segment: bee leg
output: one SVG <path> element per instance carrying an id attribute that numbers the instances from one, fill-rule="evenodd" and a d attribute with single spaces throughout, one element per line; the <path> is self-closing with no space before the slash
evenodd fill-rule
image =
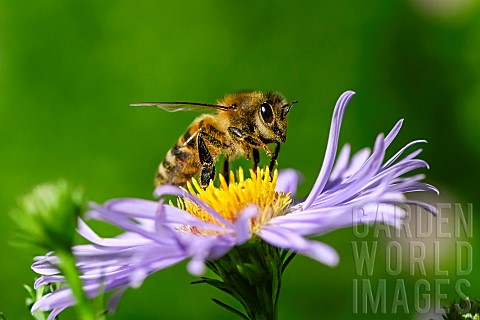
<path id="1" fill-rule="evenodd" d="M 214 180 L 215 176 L 215 167 L 213 166 L 209 166 L 211 167 L 203 167 L 201 173 L 201 179 L 200 184 L 202 188 L 206 189 L 210 181 Z"/>
<path id="2" fill-rule="evenodd" d="M 269 168 L 270 172 L 270 176 L 272 179 L 273 175 L 273 171 L 275 167 L 280 150 L 280 143 L 277 142 L 272 156 L 270 160 Z"/>
<path id="3" fill-rule="evenodd" d="M 203 188 L 206 188 L 211 180 L 214 180 L 215 176 L 215 168 L 212 156 L 211 155 L 203 138 L 203 132 L 199 132 L 197 140 L 197 145 L 199 154 L 199 158 L 202 168 L 200 178 L 200 183 Z"/>
<path id="4" fill-rule="evenodd" d="M 228 157 L 226 157 L 223 164 L 223 169 L 222 174 L 228 186 L 229 184 L 229 161 Z"/>
<path id="5" fill-rule="evenodd" d="M 259 150 L 254 148 L 253 150 L 252 148 L 253 165 L 252 169 L 253 169 L 255 172 L 257 168 L 260 160 Z"/>

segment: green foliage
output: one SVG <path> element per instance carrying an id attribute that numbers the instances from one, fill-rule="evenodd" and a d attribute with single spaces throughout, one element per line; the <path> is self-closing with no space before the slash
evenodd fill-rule
<path id="1" fill-rule="evenodd" d="M 453 301 L 450 306 L 446 307 L 446 314 L 442 316 L 444 320 L 463 320 L 467 319 L 478 320 L 480 319 L 480 299 L 472 299 L 466 298 L 468 299 L 462 299 L 457 303 Z"/>
<path id="2" fill-rule="evenodd" d="M 28 296 L 26 300 L 26 305 L 29 311 L 34 303 L 42 297 L 46 295 L 59 289 L 61 285 L 58 283 L 51 283 L 53 284 L 45 285 L 40 287 L 36 290 L 31 287 L 25 284 L 24 287 L 28 292 Z M 37 320 L 46 320 L 48 316 L 48 312 L 42 312 L 41 310 L 37 310 L 32 313 L 33 318 Z"/>
<path id="3" fill-rule="evenodd" d="M 276 320 L 278 312 L 277 310 L 282 274 L 289 262 L 290 255 L 283 250 L 273 247 L 261 240 L 256 239 L 248 242 L 242 246 L 233 248 L 229 253 L 217 260 L 208 262 L 207 265 L 221 280 L 204 277 L 197 281 L 192 282 L 192 284 L 204 283 L 214 287 L 226 293 L 231 296 L 241 304 L 245 309 L 245 314 L 226 304 L 216 299 L 212 299 L 215 303 L 246 320 Z"/>

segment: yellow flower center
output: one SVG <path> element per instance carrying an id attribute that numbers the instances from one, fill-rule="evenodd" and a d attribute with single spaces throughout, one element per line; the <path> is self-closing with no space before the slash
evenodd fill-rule
<path id="1" fill-rule="evenodd" d="M 220 186 L 216 188 L 211 181 L 206 189 L 201 188 L 196 178 L 187 183 L 187 190 L 215 210 L 221 216 L 230 221 L 234 222 L 245 207 L 253 205 L 258 207 L 260 211 L 256 218 L 252 219 L 252 231 L 272 218 L 284 214 L 287 208 L 292 202 L 290 195 L 283 192 L 279 193 L 275 191 L 276 182 L 278 177 L 278 173 L 276 169 L 271 178 L 268 166 L 264 169 L 257 168 L 256 172 L 250 169 L 250 178 L 245 179 L 243 169 L 238 168 L 236 178 L 232 170 L 229 174 L 230 183 L 227 184 L 225 178 L 220 174 L 219 176 Z M 190 200 L 179 198 L 177 202 L 177 206 L 195 216 L 206 222 L 221 225 L 223 224 L 218 221 L 202 208 L 198 206 Z"/>

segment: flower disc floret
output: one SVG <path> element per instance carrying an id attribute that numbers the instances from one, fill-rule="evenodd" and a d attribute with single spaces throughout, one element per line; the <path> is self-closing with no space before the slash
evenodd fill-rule
<path id="1" fill-rule="evenodd" d="M 259 212 L 257 216 L 252 219 L 252 231 L 272 218 L 284 214 L 292 202 L 291 193 L 277 192 L 275 189 L 278 176 L 278 171 L 274 170 L 272 178 L 268 167 L 265 168 L 259 168 L 255 171 L 250 169 L 250 177 L 245 179 L 243 169 L 239 168 L 236 173 L 236 178 L 233 171 L 230 171 L 228 184 L 223 176 L 219 175 L 220 185 L 217 187 L 211 182 L 206 189 L 201 188 L 197 180 L 193 179 L 187 185 L 187 189 L 189 193 L 197 197 L 204 203 L 211 207 L 222 217 L 232 222 L 236 221 L 242 211 L 249 206 L 254 206 L 258 207 Z M 177 207 L 206 222 L 214 224 L 223 225 L 218 220 L 202 208 L 187 198 L 178 198 Z"/>

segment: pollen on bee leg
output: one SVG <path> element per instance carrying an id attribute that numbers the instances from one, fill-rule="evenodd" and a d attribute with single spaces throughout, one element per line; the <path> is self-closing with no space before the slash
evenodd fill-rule
<path id="1" fill-rule="evenodd" d="M 270 150 L 269 150 L 267 145 L 264 145 L 263 150 L 264 148 L 264 150 L 268 157 L 269 155 L 269 158 L 272 154 Z"/>

